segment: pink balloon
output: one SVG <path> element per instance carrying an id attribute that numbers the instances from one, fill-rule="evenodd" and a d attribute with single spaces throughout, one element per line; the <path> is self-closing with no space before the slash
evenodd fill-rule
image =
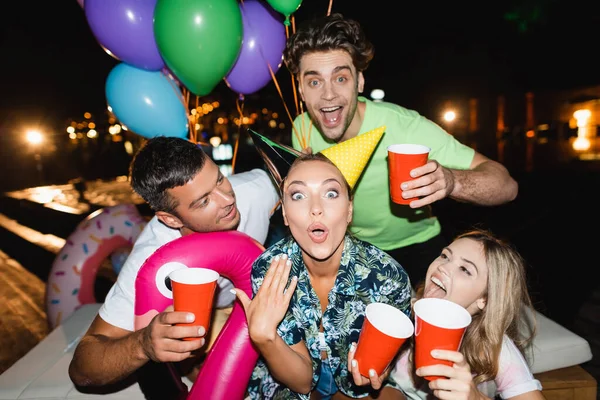
<path id="1" fill-rule="evenodd" d="M 77 0 L 79 4 L 83 9 L 84 6 L 84 0 Z"/>
<path id="2" fill-rule="evenodd" d="M 236 288 L 243 290 L 248 296 L 252 297 L 251 282 L 252 264 L 265 248 L 246 234 L 236 231 L 196 233 L 182 237 L 164 245 L 154 252 L 143 264 L 137 275 L 135 285 L 135 313 L 134 326 L 136 330 L 146 327 L 153 317 L 172 303 L 172 293 L 165 283 L 168 274 L 176 269 L 200 267 L 215 270 L 221 275 L 230 279 Z M 242 400 L 255 365 L 259 356 L 250 339 L 246 317 L 242 307 L 237 301 L 230 316 L 216 339 L 203 364 L 196 380 L 186 400 Z M 172 368 L 172 363 L 167 365 Z"/>

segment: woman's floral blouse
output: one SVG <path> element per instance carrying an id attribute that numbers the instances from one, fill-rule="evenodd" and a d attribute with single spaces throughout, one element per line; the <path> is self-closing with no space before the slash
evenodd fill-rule
<path id="1" fill-rule="evenodd" d="M 313 368 L 312 389 L 316 386 L 319 377 L 322 360 L 318 335 L 321 323 L 323 324 L 327 356 L 336 383 L 340 391 L 350 397 L 359 398 L 367 395 L 371 385 L 361 387 L 355 386 L 351 375 L 347 370 L 347 356 L 352 342 L 358 342 L 360 331 L 363 324 L 366 305 L 375 302 L 387 303 L 403 311 L 406 315 L 410 316 L 411 287 L 407 273 L 396 261 L 383 251 L 368 243 L 347 234 L 344 243 L 344 248 L 339 269 L 334 286 L 328 296 L 329 304 L 322 314 L 319 298 L 313 289 L 298 245 L 292 237 L 284 238 L 267 249 L 254 263 L 252 274 L 253 293 L 256 294 L 274 257 L 286 253 L 292 262 L 290 277 L 298 276 L 298 283 L 286 315 L 278 327 L 278 333 L 289 346 L 304 341 L 312 358 Z M 248 389 L 251 399 L 309 399 L 309 395 L 296 393 L 279 384 L 270 374 L 264 361 L 260 358 L 253 372 Z M 397 387 L 394 381 L 390 380 L 386 384 Z"/>

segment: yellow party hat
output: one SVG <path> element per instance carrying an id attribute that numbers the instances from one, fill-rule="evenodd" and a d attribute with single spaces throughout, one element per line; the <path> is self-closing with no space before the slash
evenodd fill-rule
<path id="1" fill-rule="evenodd" d="M 385 131 L 386 126 L 382 126 L 348 140 L 344 141 L 324 150 L 320 152 L 336 165 L 353 190 L 356 184 Z"/>

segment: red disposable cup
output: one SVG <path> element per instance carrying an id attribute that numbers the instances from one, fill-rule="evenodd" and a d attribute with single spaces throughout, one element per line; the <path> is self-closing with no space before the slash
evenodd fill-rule
<path id="1" fill-rule="evenodd" d="M 394 144 L 387 147 L 388 155 L 388 161 L 390 196 L 393 202 L 399 204 L 407 205 L 412 201 L 418 199 L 417 197 L 406 199 L 402 197 L 401 183 L 414 179 L 410 175 L 410 171 L 426 164 L 429 156 L 430 148 L 426 146 L 417 144 Z"/>
<path id="2" fill-rule="evenodd" d="M 203 326 L 208 333 L 213 307 L 213 302 L 217 284 L 217 280 L 220 275 L 216 271 L 203 268 L 184 268 L 173 271 L 169 275 L 171 282 L 173 297 L 174 310 L 180 312 L 189 312 L 195 314 L 195 320 L 190 323 L 180 323 L 176 325 L 184 326 Z M 192 338 L 185 338 L 185 340 L 201 339 L 198 337 Z"/>
<path id="3" fill-rule="evenodd" d="M 358 363 L 359 372 L 365 377 L 369 377 L 369 370 L 374 369 L 378 375 L 382 374 L 392 361 L 404 342 L 414 333 L 414 327 L 412 321 L 400 310 L 390 305 L 383 303 L 371 303 L 366 308 L 366 314 L 357 345 L 357 347 L 354 357 Z"/>
<path id="4" fill-rule="evenodd" d="M 427 298 L 416 301 L 414 305 L 415 323 L 415 366 L 417 369 L 421 367 L 439 364 L 444 364 L 450 366 L 454 364 L 449 361 L 436 359 L 431 356 L 431 351 L 435 349 L 444 350 L 458 351 L 466 328 L 471 322 L 471 316 L 467 310 L 461 306 L 455 303 L 444 299 L 434 298 Z M 426 376 L 425 378 L 431 381 L 442 377 L 438 376 Z"/>

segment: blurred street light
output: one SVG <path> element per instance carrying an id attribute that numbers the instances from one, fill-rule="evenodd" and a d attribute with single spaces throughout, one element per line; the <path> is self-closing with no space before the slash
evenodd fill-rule
<path id="1" fill-rule="evenodd" d="M 44 140 L 43 134 L 38 130 L 28 130 L 26 133 L 26 141 L 30 144 L 33 149 L 34 153 L 34 157 L 36 164 L 36 168 L 38 175 L 39 183 L 42 184 L 43 182 L 43 167 L 42 160 L 40 152 L 40 146 Z"/>
<path id="2" fill-rule="evenodd" d="M 588 150 L 591 146 L 590 140 L 588 138 L 588 126 L 590 119 L 591 115 L 591 111 L 587 109 L 581 109 L 575 111 L 573 115 L 577 122 L 578 131 L 576 140 L 572 144 L 574 150 L 579 151 L 584 151 Z"/>
<path id="3" fill-rule="evenodd" d="M 444 112 L 443 117 L 444 121 L 448 123 L 449 123 L 453 122 L 456 118 L 456 112 L 452 110 L 448 110 Z"/>
<path id="4" fill-rule="evenodd" d="M 217 136 L 214 136 L 210 138 L 209 141 L 212 146 L 216 148 L 217 147 L 221 144 L 221 138 Z"/>
<path id="5" fill-rule="evenodd" d="M 37 130 L 30 130 L 26 132 L 26 138 L 27 142 L 34 146 L 36 146 L 42 143 L 43 141 L 43 136 L 41 132 Z"/>
<path id="6" fill-rule="evenodd" d="M 591 144 L 588 138 L 584 137 L 577 137 L 573 142 L 572 146 L 574 150 L 579 151 L 584 151 L 588 150 L 591 146 Z"/>
<path id="7" fill-rule="evenodd" d="M 385 92 L 381 89 L 373 89 L 370 95 L 372 99 L 376 102 L 381 102 L 383 99 L 385 95 Z"/>

